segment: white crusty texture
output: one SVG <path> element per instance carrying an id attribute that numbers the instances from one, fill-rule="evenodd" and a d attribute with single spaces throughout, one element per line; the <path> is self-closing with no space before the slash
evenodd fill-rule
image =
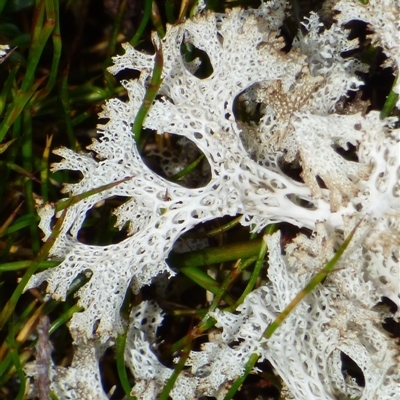
<path id="1" fill-rule="evenodd" d="M 156 330 L 162 321 L 163 315 L 161 308 L 156 303 L 143 301 L 140 305 L 132 309 L 129 323 L 130 327 L 127 335 L 125 353 L 126 362 L 135 378 L 135 385 L 131 393 L 143 400 L 151 400 L 156 398 L 159 392 L 159 388 L 163 386 L 170 376 L 172 371 L 162 365 L 154 354 L 151 344 L 156 342 Z"/>
<path id="2" fill-rule="evenodd" d="M 153 56 L 146 55 L 125 44 L 126 54 L 115 58 L 114 73 L 126 68 L 142 69 L 140 80 L 123 82 L 128 91 L 129 100 L 126 104 L 115 98 L 108 102 L 100 116 L 109 119 L 108 124 L 99 126 L 100 137 L 89 148 L 98 154 L 101 161 L 97 161 L 87 154 L 77 154 L 63 147 L 55 152 L 64 159 L 53 167 L 53 171 L 64 169 L 79 170 L 84 176 L 77 184 L 66 184 L 63 191 L 76 195 L 105 184 L 129 177 L 129 181 L 83 200 L 69 209 L 60 234 L 51 250 L 51 256 L 65 258 L 59 267 L 38 274 L 29 282 L 28 287 L 36 286 L 43 281 L 48 281 L 47 290 L 57 298 L 64 298 L 73 279 L 80 273 L 91 269 L 93 274 L 89 283 L 78 291 L 79 304 L 86 309 L 72 318 L 71 329 L 90 338 L 98 321 L 97 334 L 105 340 L 121 330 L 119 311 L 125 292 L 133 278 L 131 285 L 134 291 L 151 282 L 152 278 L 165 271 L 172 273 L 164 261 L 177 237 L 198 223 L 226 215 L 243 214 L 243 224 L 252 224 L 257 231 L 268 223 L 286 221 L 301 226 L 313 228 L 316 221 L 330 218 L 327 192 L 320 200 L 314 201 L 308 187 L 274 171 L 264 168 L 251 159 L 241 142 L 237 125 L 233 117 L 233 101 L 240 92 L 260 80 L 293 79 L 290 74 L 297 68 L 295 61 L 303 61 L 304 56 L 290 56 L 288 60 L 279 49 L 283 45 L 274 32 L 260 32 L 258 26 L 262 23 L 250 13 L 244 19 L 242 11 L 234 10 L 216 24 L 216 16 L 211 13 L 181 25 L 168 27 L 166 36 L 161 45 L 164 53 L 163 83 L 160 91 L 165 97 L 154 104 L 145 123 L 145 127 L 186 136 L 193 141 L 206 156 L 211 167 L 212 178 L 204 188 L 188 189 L 166 181 L 150 170 L 143 164 L 131 132 L 131 124 L 145 94 L 145 80 L 153 65 Z M 129 222 L 131 236 L 119 244 L 102 247 L 84 245 L 78 241 L 77 235 L 88 210 L 100 201 L 115 195 L 129 197 L 129 201 L 115 211 L 118 228 Z M 187 37 L 197 47 L 208 52 L 214 71 L 209 78 L 201 80 L 189 72 L 180 53 L 180 43 Z M 314 206 L 306 209 L 295 203 L 299 198 Z M 47 237 L 50 232 L 50 222 L 43 223 Z M 218 35 L 225 37 L 222 45 Z M 257 46 L 262 41 L 270 45 Z"/>
<path id="3" fill-rule="evenodd" d="M 113 343 L 102 344 L 95 340 L 91 340 L 74 347 L 74 356 L 70 367 L 55 366 L 52 361 L 50 372 L 49 370 L 50 389 L 59 399 L 66 400 L 105 400 L 109 399 L 104 390 L 100 379 L 101 373 L 99 366 L 99 360 L 103 355 L 107 347 Z M 36 363 L 32 362 L 23 367 L 27 376 L 36 379 L 37 375 L 37 367 Z M 34 385 L 28 393 L 28 398 L 37 398 L 38 394 Z"/>
<path id="4" fill-rule="evenodd" d="M 79 202 L 68 209 L 61 231 L 49 254 L 63 260 L 58 267 L 37 274 L 28 282 L 27 289 L 47 281 L 47 291 L 56 298 L 63 299 L 72 281 L 82 272 L 91 278 L 77 293 L 82 312 L 74 314 L 69 326 L 77 349 L 72 367 L 58 375 L 70 391 L 71 399 L 80 397 L 78 389 L 87 376 L 87 386 L 100 385 L 100 376 L 95 374 L 100 344 L 106 345 L 123 327 L 119 311 L 128 287 L 135 292 L 161 274 L 173 275 L 165 261 L 176 239 L 197 224 L 227 215 L 243 215 L 241 223 L 259 231 L 270 222 L 285 222 L 318 231 L 315 238 L 297 237 L 282 257 L 278 234 L 266 239 L 270 250 L 269 284 L 250 294 L 236 315 L 216 311 L 214 315 L 223 331 L 220 340 L 204 344 L 203 350 L 192 354 L 188 364 L 192 367 L 181 374 L 171 395 L 175 399 L 223 395 L 233 380 L 240 375 L 249 356 L 255 352 L 272 363 L 296 399 L 333 399 L 337 396 L 360 397 L 366 400 L 392 398 L 399 385 L 394 343 L 381 328 L 382 315 L 372 309 L 384 295 L 399 306 L 400 169 L 399 164 L 399 129 L 395 129 L 393 120 L 380 121 L 378 112 L 343 115 L 335 114 L 348 90 L 358 90 L 360 83 L 354 72 L 366 67 L 351 59 L 341 59 L 340 52 L 356 47 L 339 22 L 322 31 L 315 13 L 304 22 L 309 34 L 300 37 L 287 54 L 282 51 L 283 43 L 276 31 L 285 17 L 286 1 L 264 3 L 258 10 L 232 10 L 224 14 L 206 13 L 179 25 L 168 26 L 164 40 L 153 37 L 154 44 L 162 49 L 164 58 L 163 77 L 159 98 L 154 102 L 144 123 L 145 128 L 176 134 L 192 141 L 204 154 L 211 168 L 211 180 L 201 188 L 191 189 L 166 181 L 144 165 L 131 132 L 131 125 L 142 102 L 154 62 L 154 56 L 141 53 L 125 43 L 125 54 L 114 58 L 113 74 L 126 69 L 140 70 L 141 74 L 138 80 L 122 81 L 130 97 L 125 103 L 117 99 L 108 100 L 101 115 L 108 123 L 99 126 L 99 136 L 89 148 L 97 157 L 62 148 L 55 151 L 63 160 L 53 166 L 53 171 L 64 169 L 79 171 L 83 177 L 78 183 L 64 185 L 65 192 L 73 196 L 125 178 L 131 179 Z M 143 303 L 132 314 L 126 354 L 127 362 L 136 378 L 134 393 L 140 398 L 156 398 L 171 373 L 153 354 L 150 343 L 154 341 L 156 325 L 161 321 L 161 311 L 153 303 Z M 78 234 L 87 212 L 99 202 L 115 195 L 127 197 L 127 201 L 115 211 L 119 229 L 128 224 L 128 237 L 116 245 L 90 246 L 79 242 Z M 329 259 L 352 228 L 362 217 L 362 223 L 340 268 L 302 302 L 266 344 L 260 338 L 263 330 L 305 284 Z M 194 75 L 200 60 L 188 64 L 181 55 L 181 43 L 185 41 L 206 52 L 214 69 L 209 77 L 201 80 Z M 342 378 L 340 352 L 347 354 L 360 366 L 366 381 L 365 389 Z M 261 121 L 252 124 L 236 121 L 233 109 L 234 102 L 238 95 L 250 114 L 260 105 Z M 281 169 L 282 160 L 301 166 L 304 183 L 289 178 Z M 42 231 L 49 238 L 54 211 L 48 204 L 40 211 Z M 376 35 L 377 44 L 381 44 L 396 66 L 396 56 L 382 36 Z M 337 149 L 346 150 L 351 145 L 359 162 L 346 160 Z M 89 376 L 78 375 L 87 361 Z M 155 321 L 139 322 L 152 315 Z M 240 345 L 228 345 L 240 339 Z"/>

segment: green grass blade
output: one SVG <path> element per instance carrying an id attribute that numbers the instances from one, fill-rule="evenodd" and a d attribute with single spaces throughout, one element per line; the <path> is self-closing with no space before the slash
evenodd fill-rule
<path id="1" fill-rule="evenodd" d="M 143 17 L 138 28 L 136 32 L 132 38 L 129 43 L 133 46 L 135 46 L 138 44 L 139 40 L 142 36 L 147 25 L 149 21 L 151 13 L 152 5 L 153 0 L 145 0 Z"/>
<path id="2" fill-rule="evenodd" d="M 207 232 L 206 235 L 206 237 L 211 237 L 227 232 L 231 229 L 240 224 L 240 222 L 242 218 L 242 216 L 240 216 L 233 219 L 233 220 L 217 228 Z"/>
<path id="3" fill-rule="evenodd" d="M 10 170 L 12 170 L 33 181 L 40 182 L 34 175 L 34 174 L 20 166 L 14 163 L 10 162 L 6 162 L 0 161 L 0 166 L 2 166 L 7 168 Z"/>
<path id="4" fill-rule="evenodd" d="M 170 24 L 174 24 L 176 21 L 174 14 L 175 1 L 173 0 L 165 0 L 165 13 L 167 21 Z"/>
<path id="5" fill-rule="evenodd" d="M 14 211 L 10 214 L 6 220 L 0 227 L 0 237 L 3 237 L 6 231 L 10 225 L 14 220 L 15 219 L 17 214 L 23 203 L 20 203 Z"/>
<path id="6" fill-rule="evenodd" d="M 68 79 L 69 65 L 63 73 L 60 88 L 60 98 L 64 113 L 63 112 L 67 135 L 69 142 L 70 148 L 76 152 L 76 140 L 74 134 L 71 118 L 71 107 L 68 89 Z"/>
<path id="7" fill-rule="evenodd" d="M 20 297 L 21 296 L 26 285 L 31 277 L 36 271 L 40 262 L 44 261 L 51 248 L 59 234 L 61 227 L 66 215 L 67 209 L 66 209 L 58 220 L 51 234 L 48 239 L 42 247 L 37 256 L 31 263 L 31 264 L 14 291 L 12 295 L 4 307 L 0 314 L 0 329 L 2 329 L 12 314 Z"/>
<path id="8" fill-rule="evenodd" d="M 236 304 L 238 305 L 242 303 L 247 295 L 253 290 L 256 283 L 260 276 L 261 269 L 264 263 L 265 257 L 267 253 L 267 248 L 266 241 L 262 240 L 256 264 L 249 281 L 246 287 Z M 270 234 L 276 225 L 272 225 L 272 226 L 267 228 L 267 232 Z"/>
<path id="9" fill-rule="evenodd" d="M 45 78 L 41 78 L 26 91 L 20 90 L 17 95 L 14 101 L 8 108 L 6 115 L 4 119 L 0 125 L 0 142 L 3 140 L 6 134 L 12 125 L 23 111 L 25 106 L 28 102 L 39 86 Z"/>
<path id="10" fill-rule="evenodd" d="M 17 396 L 16 396 L 15 400 L 22 400 L 24 396 L 25 390 L 25 375 L 22 368 L 20 357 L 18 353 L 18 345 L 14 338 L 14 332 L 10 323 L 10 328 L 8 337 L 7 341 L 9 348 L 9 353 L 11 357 L 12 363 L 13 363 L 19 378 L 19 384 L 20 384 Z"/>
<path id="11" fill-rule="evenodd" d="M 103 67 L 104 70 L 111 65 L 112 61 L 111 58 L 116 52 L 117 40 L 118 34 L 120 30 L 127 4 L 127 0 L 121 0 L 118 6 L 118 10 L 113 23 L 108 43 L 107 54 L 107 58 L 104 66 Z"/>
<path id="12" fill-rule="evenodd" d="M 6 103 L 7 105 L 7 100 L 10 95 L 13 84 L 15 84 L 16 75 L 17 75 L 20 66 L 18 63 L 17 65 L 13 67 L 9 73 L 7 78 L 3 86 L 2 90 L 0 94 L 0 116 L 1 116 L 5 108 Z"/>
<path id="13" fill-rule="evenodd" d="M 231 400 L 240 388 L 243 383 L 247 377 L 251 372 L 253 369 L 259 358 L 259 355 L 255 354 L 252 354 L 249 359 L 245 366 L 244 373 L 237 379 L 235 381 L 231 386 L 228 392 L 225 396 L 223 400 Z"/>
<path id="14" fill-rule="evenodd" d="M 124 354 L 125 350 L 126 342 L 126 332 L 122 334 L 118 334 L 116 341 L 116 353 L 117 369 L 119 378 L 127 399 L 130 400 L 136 400 L 136 397 L 130 395 L 131 387 L 126 370 Z"/>
<path id="15" fill-rule="evenodd" d="M 25 269 L 26 269 L 32 264 L 32 260 L 26 260 L 22 261 L 19 261 L 0 264 L 0 273 L 12 271 L 19 271 Z M 41 261 L 38 265 L 38 270 L 42 270 L 52 268 L 60 264 L 60 262 L 58 261 Z"/>
<path id="16" fill-rule="evenodd" d="M 22 128 L 23 132 L 21 149 L 22 151 L 22 158 L 23 168 L 30 173 L 33 171 L 33 159 L 34 157 L 33 150 L 32 118 L 30 113 L 25 110 L 22 115 Z M 26 179 L 24 184 L 25 192 L 25 201 L 27 212 L 32 215 L 36 214 L 35 204 L 32 179 Z M 35 255 L 40 250 L 40 243 L 39 230 L 37 224 L 32 224 L 29 228 L 31 233 L 32 249 Z"/>
<path id="17" fill-rule="evenodd" d="M 157 3 L 153 0 L 151 14 L 151 19 L 154 27 L 159 37 L 162 38 L 165 36 L 165 31 L 159 9 Z"/>
<path id="18" fill-rule="evenodd" d="M 190 173 L 191 172 L 197 167 L 204 158 L 205 157 L 204 154 L 201 154 L 198 158 L 191 163 L 180 171 L 168 179 L 174 182 L 178 181 L 179 180 Z"/>
<path id="19" fill-rule="evenodd" d="M 46 137 L 46 144 L 40 164 L 41 189 L 43 201 L 46 202 L 49 200 L 49 162 L 50 150 L 53 137 L 53 135 L 51 135 Z"/>
<path id="20" fill-rule="evenodd" d="M 169 400 L 169 394 L 173 387 L 180 374 L 185 367 L 186 366 L 186 362 L 190 354 L 192 341 L 193 339 L 192 335 L 187 335 L 185 338 L 183 348 L 181 352 L 181 355 L 178 362 L 175 366 L 174 370 L 164 387 L 159 397 L 159 400 Z"/>
<path id="21" fill-rule="evenodd" d="M 37 224 L 39 220 L 39 217 L 35 214 L 36 215 L 29 214 L 25 214 L 15 220 L 7 229 L 4 233 L 4 236 L 9 235 L 22 229 L 32 224 Z"/>
<path id="22" fill-rule="evenodd" d="M 60 201 L 56 206 L 55 208 L 56 212 L 59 212 L 73 205 L 78 203 L 80 201 L 93 195 L 112 188 L 118 185 L 131 179 L 131 177 L 126 177 L 126 178 L 107 184 L 103 185 L 99 187 L 80 194 L 78 195 L 73 196 L 65 200 Z"/>
<path id="23" fill-rule="evenodd" d="M 79 305 L 74 305 L 64 313 L 52 323 L 49 331 L 49 335 L 53 334 L 57 329 L 64 325 L 65 325 L 65 323 L 71 319 L 74 314 L 83 310 L 83 307 L 77 306 Z"/>
<path id="24" fill-rule="evenodd" d="M 1 143 L 0 146 L 0 154 L 4 153 L 8 148 L 8 147 L 12 145 L 12 143 L 17 139 L 13 138 L 15 139 L 12 139 L 5 143 Z"/>
<path id="25" fill-rule="evenodd" d="M 47 18 L 52 24 L 54 20 L 54 28 L 51 33 L 53 46 L 53 56 L 52 63 L 48 80 L 46 87 L 46 92 L 50 93 L 53 88 L 55 84 L 58 73 L 58 69 L 61 56 L 62 48 L 62 43 L 60 31 L 59 10 L 59 0 L 52 0 L 46 2 L 46 12 Z"/>
<path id="26" fill-rule="evenodd" d="M 187 267 L 178 269 L 182 273 L 198 285 L 216 295 L 220 292 L 220 284 L 206 273 L 200 269 L 196 267 Z M 235 300 L 230 296 L 224 293 L 223 298 L 227 303 L 231 305 L 235 303 Z"/>
<path id="27" fill-rule="evenodd" d="M 209 265 L 257 256 L 259 253 L 262 242 L 261 238 L 255 240 L 251 240 L 247 242 L 238 242 L 201 250 L 184 253 L 173 253 L 168 257 L 167 262 L 177 266 L 181 269 L 187 267 L 196 267 Z"/>
<path id="28" fill-rule="evenodd" d="M 46 4 L 44 6 L 44 1 L 42 0 L 37 7 L 37 13 L 34 17 L 34 32 L 32 38 L 30 50 L 29 52 L 27 69 L 21 86 L 22 91 L 24 92 L 29 90 L 33 83 L 37 66 L 43 52 L 44 47 L 48 40 L 55 26 L 55 19 L 48 19 L 43 23 L 45 9 L 48 10 L 54 9 L 53 0 L 46 0 Z"/>
<path id="29" fill-rule="evenodd" d="M 0 12 L 2 11 L 6 4 L 8 0 L 0 0 Z"/>
<path id="30" fill-rule="evenodd" d="M 156 48 L 155 57 L 155 61 L 151 79 L 150 83 L 148 87 L 142 104 L 138 111 L 132 126 L 132 130 L 136 143 L 140 144 L 141 138 L 141 134 L 143 123 L 152 104 L 158 92 L 162 82 L 163 56 L 161 44 L 155 44 Z"/>

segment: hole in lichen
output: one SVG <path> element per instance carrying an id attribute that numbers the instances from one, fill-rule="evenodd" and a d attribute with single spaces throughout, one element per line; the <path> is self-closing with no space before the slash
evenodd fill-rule
<path id="1" fill-rule="evenodd" d="M 365 378 L 363 373 L 361 369 L 352 358 L 351 358 L 347 355 L 345 353 L 341 352 L 340 357 L 341 357 L 342 365 L 341 369 L 343 377 L 346 381 L 349 379 L 354 379 L 358 386 L 363 387 L 365 387 Z"/>
<path id="2" fill-rule="evenodd" d="M 89 209 L 78 233 L 78 239 L 81 243 L 100 246 L 119 243 L 128 237 L 128 223 L 120 230 L 114 226 L 118 220 L 112 212 L 118 207 L 128 201 L 128 198 L 121 196 L 115 196 L 98 203 Z"/>
<path id="3" fill-rule="evenodd" d="M 210 59 L 207 53 L 204 51 L 195 47 L 190 41 L 184 41 L 181 45 L 181 54 L 184 61 L 185 66 L 188 71 L 196 77 L 200 79 L 205 79 L 212 75 L 213 71 Z"/>
<path id="4" fill-rule="evenodd" d="M 398 308 L 394 301 L 384 296 L 383 295 L 380 302 L 376 304 L 375 309 L 379 312 L 383 312 L 383 314 L 394 314 L 397 312 Z M 382 327 L 391 334 L 393 338 L 400 338 L 400 322 L 396 322 L 394 318 L 390 317 L 385 317 L 382 323 Z"/>
<path id="5" fill-rule="evenodd" d="M 83 178 L 84 176 L 82 172 L 77 170 L 78 171 L 68 170 L 61 170 L 50 174 L 50 179 L 51 179 L 55 182 L 62 182 L 63 184 L 72 183 L 76 183 L 80 182 Z M 52 163 L 56 162 L 56 163 L 60 162 L 60 156 L 51 153 L 50 158 L 50 163 Z M 77 155 L 76 159 L 78 162 L 79 158 Z"/>
<path id="6" fill-rule="evenodd" d="M 345 149 L 336 145 L 331 146 L 335 152 L 348 161 L 358 162 L 358 156 L 356 152 L 356 147 L 350 143 L 347 143 L 347 149 Z"/>
<path id="7" fill-rule="evenodd" d="M 120 71 L 115 75 L 116 79 L 120 81 L 120 82 L 126 80 L 126 81 L 133 80 L 131 81 L 138 79 L 140 75 L 140 72 L 134 69 L 126 68 L 124 68 L 124 69 Z M 149 48 L 148 50 L 150 53 L 154 53 L 154 48 L 152 49 Z"/>
<path id="8" fill-rule="evenodd" d="M 265 145 L 269 140 L 266 133 L 261 133 L 258 125 L 263 124 L 263 130 L 269 130 L 268 135 L 273 136 L 276 125 L 275 117 L 266 117 L 266 108 L 260 103 L 256 102 L 256 95 L 254 91 L 257 89 L 257 84 L 251 86 L 236 97 L 233 103 L 233 116 L 237 123 L 241 131 L 240 136 L 241 141 L 250 158 L 262 166 L 275 170 L 279 170 L 280 168 L 277 163 L 277 156 L 268 151 Z M 224 117 L 232 119 L 231 113 L 226 113 Z"/>
<path id="9" fill-rule="evenodd" d="M 294 194 L 290 194 L 285 196 L 288 199 L 294 204 L 306 209 L 315 210 L 317 209 L 316 205 L 315 205 L 309 201 L 298 196 Z"/>
<path id="10" fill-rule="evenodd" d="M 193 141 L 185 137 L 169 133 L 162 136 L 155 136 L 156 141 L 148 142 L 145 147 L 142 156 L 144 163 L 154 172 L 166 179 L 188 188 L 198 188 L 206 186 L 211 179 L 211 170 L 209 162 Z M 200 139 L 201 134 L 199 132 L 196 138 Z"/>
<path id="11" fill-rule="evenodd" d="M 400 338 L 400 322 L 397 322 L 393 319 L 395 318 L 387 317 L 389 318 L 385 318 L 383 323 L 382 324 L 383 329 L 384 329 L 391 334 L 393 338 Z"/>
<path id="12" fill-rule="evenodd" d="M 261 112 L 261 103 L 257 103 L 253 97 L 251 93 L 260 85 L 258 83 L 251 86 L 235 97 L 233 104 L 233 108 L 234 114 L 235 119 L 248 124 L 253 123 L 258 124 L 260 121 L 263 115 Z"/>
<path id="13" fill-rule="evenodd" d="M 302 174 L 303 170 L 298 161 L 296 160 L 290 163 L 286 162 L 283 157 L 282 157 L 278 159 L 278 166 L 281 171 L 292 179 L 298 182 L 304 183 L 304 181 L 302 177 L 301 176 L 301 172 Z"/>

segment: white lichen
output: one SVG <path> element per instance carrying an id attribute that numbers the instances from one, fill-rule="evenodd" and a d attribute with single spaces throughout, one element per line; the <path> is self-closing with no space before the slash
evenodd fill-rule
<path id="1" fill-rule="evenodd" d="M 205 344 L 202 351 L 192 353 L 188 363 L 191 368 L 180 375 L 171 394 L 174 399 L 193 398 L 204 395 L 221 397 L 234 379 L 240 376 L 249 357 L 253 352 L 270 361 L 296 399 L 330 399 L 357 396 L 364 400 L 392 399 L 400 388 L 400 375 L 397 368 L 399 353 L 393 341 L 381 327 L 383 317 L 374 307 L 384 295 L 399 307 L 400 182 L 399 149 L 400 134 L 392 119 L 381 121 L 377 112 L 337 115 L 338 105 L 349 91 L 357 91 L 361 84 L 354 72 L 367 68 L 351 58 L 343 59 L 340 52 L 355 48 L 357 44 L 348 40 L 343 24 L 353 19 L 369 22 L 374 29 L 373 42 L 382 46 L 394 70 L 398 70 L 399 41 L 392 40 L 390 35 L 398 32 L 399 3 L 371 1 L 365 6 L 356 0 L 338 1 L 334 8 L 342 12 L 329 29 L 322 30 L 316 13 L 303 22 L 309 34 L 300 35 L 288 53 L 282 52 L 283 40 L 276 34 L 285 16 L 286 1 L 267 2 L 257 10 L 232 10 L 220 15 L 205 13 L 176 26 L 168 26 L 164 40 L 153 36 L 154 45 L 161 47 L 164 56 L 163 79 L 158 98 L 153 104 L 144 123 L 145 128 L 176 134 L 191 140 L 206 157 L 211 169 L 211 180 L 201 188 L 189 189 L 163 179 L 144 165 L 131 132 L 131 125 L 142 102 L 154 63 L 154 56 L 142 53 L 125 43 L 125 55 L 115 57 L 111 73 L 132 69 L 142 72 L 139 79 L 122 82 L 129 95 L 127 103 L 114 98 L 107 102 L 100 117 L 109 121 L 99 127 L 99 136 L 88 148 L 99 157 L 62 148 L 55 152 L 64 159 L 52 167 L 54 171 L 65 169 L 81 171 L 83 178 L 77 183 L 65 185 L 64 192 L 74 195 L 129 177 L 127 181 L 83 200 L 69 208 L 60 233 L 49 255 L 64 259 L 58 267 L 35 275 L 26 287 L 34 287 L 46 281 L 48 293 L 63 300 L 71 283 L 81 273 L 91 270 L 91 279 L 76 294 L 84 310 L 72 317 L 70 329 L 76 348 L 73 365 L 66 370 L 54 368 L 52 388 L 62 398 L 80 398 L 85 385 L 101 388 L 97 360 L 123 327 L 119 311 L 128 287 L 137 292 L 162 273 L 174 275 L 165 261 L 176 240 L 195 225 L 218 217 L 242 214 L 242 225 L 250 225 L 257 232 L 271 222 L 286 222 L 317 231 L 312 239 L 300 234 L 282 253 L 278 233 L 266 239 L 269 250 L 269 283 L 250 293 L 236 315 L 217 311 L 212 314 L 222 331 L 220 339 Z M 137 381 L 132 391 L 141 399 L 155 399 L 173 371 L 160 363 L 151 348 L 157 325 L 162 321 L 161 310 L 154 304 L 145 302 L 132 312 L 125 359 Z M 119 229 L 129 223 L 129 236 L 120 243 L 103 247 L 86 245 L 78 241 L 78 233 L 87 213 L 97 202 L 116 195 L 131 199 L 115 210 Z M 262 332 L 319 269 L 330 259 L 343 239 L 362 217 L 363 221 L 336 271 L 298 306 L 270 340 L 260 340 Z M 181 54 L 181 42 L 188 42 L 207 53 L 213 70 L 209 77 L 200 79 L 193 75 L 200 62 L 186 63 Z M 340 352 L 352 357 L 364 374 L 365 388 L 344 379 L 341 369 Z M 258 123 L 246 123 L 235 120 L 234 102 L 238 95 L 250 114 L 260 103 L 262 116 Z M 304 183 L 293 180 L 281 170 L 281 160 L 301 164 Z M 48 239 L 54 211 L 47 205 L 41 212 L 41 227 Z M 353 146 L 358 161 L 348 161 L 335 150 Z"/>

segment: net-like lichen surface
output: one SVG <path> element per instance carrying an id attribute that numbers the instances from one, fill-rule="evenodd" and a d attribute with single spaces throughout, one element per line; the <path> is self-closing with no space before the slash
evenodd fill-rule
<path id="1" fill-rule="evenodd" d="M 323 29 L 316 14 L 312 14 L 303 22 L 308 33 L 299 35 L 288 54 L 282 51 L 283 41 L 278 35 L 288 5 L 284 0 L 265 3 L 257 10 L 232 9 L 224 14 L 204 13 L 177 26 L 169 26 L 163 40 L 153 36 L 154 45 L 162 49 L 164 60 L 160 97 L 154 102 L 144 123 L 144 128 L 181 135 L 191 140 L 205 155 L 211 168 L 211 180 L 199 189 L 186 188 L 162 178 L 144 165 L 130 128 L 142 103 L 154 63 L 154 56 L 141 53 L 126 43 L 124 55 L 116 57 L 110 71 L 115 74 L 124 69 L 141 71 L 140 79 L 122 82 L 130 98 L 125 102 L 115 99 L 107 102 L 100 117 L 109 121 L 98 128 L 98 136 L 89 148 L 97 157 L 63 148 L 55 152 L 64 159 L 52 167 L 54 171 L 65 169 L 79 171 L 84 176 L 78 183 L 65 185 L 65 192 L 74 195 L 129 177 L 123 183 L 85 199 L 69 208 L 60 233 L 51 250 L 51 256 L 63 258 L 59 267 L 34 275 L 27 287 L 34 287 L 46 281 L 48 293 L 62 300 L 76 275 L 91 270 L 91 280 L 77 292 L 82 312 L 74 314 L 69 327 L 75 344 L 74 362 L 69 368 L 53 367 L 52 388 L 61 399 L 107 398 L 101 387 L 98 360 L 123 327 L 119 312 L 128 287 L 137 292 L 162 273 L 173 275 L 165 261 L 176 239 L 197 224 L 227 215 L 242 215 L 241 223 L 259 231 L 269 223 L 286 222 L 316 231 L 312 238 L 300 235 L 282 251 L 278 233 L 266 238 L 269 250 L 268 284 L 251 293 L 235 315 L 221 312 L 212 313 L 223 333 L 217 340 L 204 344 L 202 351 L 191 353 L 188 365 L 192 367 L 180 375 L 171 394 L 174 399 L 195 398 L 206 395 L 222 398 L 232 381 L 240 376 L 250 355 L 256 353 L 270 361 L 287 386 L 287 390 L 295 399 L 332 399 L 358 396 L 362 400 L 393 399 L 400 390 L 399 349 L 381 326 L 383 317 L 374 307 L 384 295 L 399 306 L 400 183 L 399 150 L 400 133 L 393 119 L 380 120 L 378 111 L 338 114 L 338 105 L 350 91 L 357 91 L 362 83 L 355 73 L 367 67 L 354 59 L 341 57 L 341 53 L 357 47 L 357 41 L 349 41 L 344 24 L 351 20 L 359 20 L 372 25 L 372 41 L 382 47 L 389 64 L 398 75 L 399 58 L 399 25 L 399 2 L 371 0 L 367 6 L 356 0 L 339 1 L 334 7 L 339 12 L 330 28 Z M 153 303 L 144 302 L 132 312 L 125 359 L 135 377 L 133 392 L 139 399 L 156 399 L 172 372 L 158 361 L 151 348 L 157 326 L 162 320 L 161 309 Z M 106 246 L 90 246 L 79 242 L 78 233 L 88 210 L 100 201 L 118 195 L 131 199 L 115 210 L 119 229 L 129 223 L 129 237 L 118 244 Z M 270 340 L 259 340 L 262 332 L 309 280 L 332 256 L 343 239 L 362 218 L 356 235 L 334 273 L 299 305 Z M 187 63 L 181 55 L 181 42 L 188 42 L 208 54 L 213 74 L 202 80 L 194 75 L 198 62 Z M 340 357 L 341 352 L 353 359 L 364 373 L 365 387 L 343 376 Z M 250 114 L 259 103 L 262 116 L 258 123 L 247 124 L 236 120 L 233 107 L 238 95 Z M 279 167 L 278 159 L 301 164 L 304 183 L 290 179 Z M 41 227 L 47 239 L 50 234 L 54 210 L 48 205 L 41 210 Z M 354 145 L 358 162 L 345 160 L 335 149 L 345 149 Z"/>

